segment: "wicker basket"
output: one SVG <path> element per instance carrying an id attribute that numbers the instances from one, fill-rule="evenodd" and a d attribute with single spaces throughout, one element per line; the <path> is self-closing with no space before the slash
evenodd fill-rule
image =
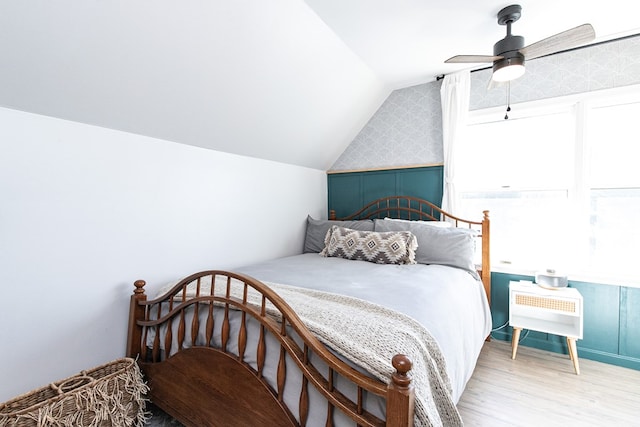
<path id="1" fill-rule="evenodd" d="M 124 358 L 108 363 L 17 397 L 0 405 L 0 427 L 83 426 L 87 427 L 126 426 L 140 426 L 145 423 L 146 415 L 145 411 L 146 401 L 144 396 L 149 390 L 134 359 Z"/>

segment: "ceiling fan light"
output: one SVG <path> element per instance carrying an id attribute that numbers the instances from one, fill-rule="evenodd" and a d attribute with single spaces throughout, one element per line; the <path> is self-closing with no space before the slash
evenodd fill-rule
<path id="1" fill-rule="evenodd" d="M 493 71 L 492 80 L 499 82 L 505 82 L 517 79 L 525 74 L 524 59 L 525 58 L 516 56 L 511 58 L 506 58 L 496 61 L 493 66 Z"/>

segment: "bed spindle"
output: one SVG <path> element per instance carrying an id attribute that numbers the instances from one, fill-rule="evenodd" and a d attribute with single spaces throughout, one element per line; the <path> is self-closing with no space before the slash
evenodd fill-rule
<path id="1" fill-rule="evenodd" d="M 164 358 L 166 359 L 170 356 L 171 352 L 172 342 L 172 323 L 173 319 L 169 318 L 167 322 L 167 326 L 165 338 L 165 347 Z M 172 298 L 170 299 L 169 300 L 169 311 L 173 311 L 173 298 Z"/>
<path id="2" fill-rule="evenodd" d="M 227 276 L 226 287 L 226 294 L 225 294 L 227 302 L 225 302 L 224 307 L 224 314 L 222 327 L 221 334 L 221 347 L 223 352 L 227 353 L 227 343 L 228 343 L 230 327 L 229 312 L 230 309 L 228 301 L 231 295 L 231 278 Z"/>
<path id="3" fill-rule="evenodd" d="M 278 401 L 282 403 L 284 398 L 284 385 L 286 377 L 286 364 L 285 359 L 286 351 L 284 345 L 280 345 L 280 354 L 278 366 L 277 371 L 277 379 L 278 397 Z M 284 318 L 283 321 L 284 324 Z"/>
<path id="4" fill-rule="evenodd" d="M 209 304 L 208 305 L 208 311 L 206 324 L 205 328 L 205 332 L 206 344 L 207 346 L 211 345 L 213 334 L 214 327 L 213 304 L 211 303 Z"/>
<path id="5" fill-rule="evenodd" d="M 299 418 L 300 418 L 299 422 L 302 427 L 305 427 L 307 421 L 309 404 L 308 387 L 308 381 L 307 377 L 303 375 L 302 380 L 302 387 L 300 396 L 299 407 Z"/>
<path id="6" fill-rule="evenodd" d="M 196 344 L 199 331 L 199 312 L 200 304 L 195 302 L 193 310 L 194 310 L 191 325 L 191 346 L 195 346 Z M 199 276 L 196 282 L 196 291 L 195 296 L 196 298 L 200 296 L 201 283 L 201 279 Z M 186 293 L 186 287 L 185 290 Z"/>
<path id="7" fill-rule="evenodd" d="M 258 378 L 263 379 L 263 371 L 265 360 L 266 354 L 265 331 L 265 327 L 263 323 L 260 323 L 259 334 L 259 339 L 257 349 L 257 370 Z M 264 318 L 266 314 L 266 298 L 263 293 L 261 300 L 260 317 Z"/>
<path id="8" fill-rule="evenodd" d="M 193 316 L 191 324 L 191 345 L 194 346 L 196 345 L 198 335 L 199 331 L 199 312 L 200 304 L 198 303 L 194 303 L 196 304 L 193 304 L 194 309 Z"/>
<path id="9" fill-rule="evenodd" d="M 238 334 L 238 360 L 242 362 L 244 360 L 244 356 L 246 345 L 247 340 L 246 317 L 246 312 L 242 310 L 241 317 L 241 323 L 240 328 Z M 242 305 L 245 306 L 247 305 L 247 298 L 248 286 L 245 282 L 244 287 Z"/>
<path id="10" fill-rule="evenodd" d="M 160 326 L 156 324 L 155 329 L 155 335 L 152 348 L 152 358 L 154 362 L 158 362 L 160 359 L 159 355 L 160 341 Z M 158 306 L 157 315 L 157 319 L 159 320 L 161 316 L 161 311 L 160 306 Z"/>
<path id="11" fill-rule="evenodd" d="M 265 329 L 264 325 L 260 325 L 259 339 L 257 349 L 257 375 L 259 379 L 263 379 L 263 372 L 265 360 Z"/>
<path id="12" fill-rule="evenodd" d="M 182 351 L 184 346 L 185 328 L 185 314 L 184 310 L 181 310 L 180 313 L 178 331 L 178 345 L 179 351 Z M 185 291 L 183 287 L 183 289 L 183 302 L 184 300 L 184 293 Z"/>
<path id="13" fill-rule="evenodd" d="M 324 427 L 333 427 L 333 409 L 334 407 L 332 402 L 331 404 L 331 400 L 327 399 L 327 421 Z M 334 371 L 330 366 L 329 370 L 329 374 L 327 376 L 327 390 L 329 393 L 333 393 L 333 379 Z"/>
<path id="14" fill-rule="evenodd" d="M 302 385 L 300 398 L 299 405 L 299 411 L 300 425 L 303 427 L 307 426 L 306 425 L 308 414 L 309 404 L 308 385 L 308 381 L 307 377 L 303 375 L 302 380 Z M 302 361 L 305 367 L 309 365 L 309 347 L 305 342 L 303 352 L 303 359 Z"/>
<path id="15" fill-rule="evenodd" d="M 143 361 L 147 361 L 147 345 L 146 345 L 148 334 L 148 327 L 144 327 L 143 338 L 141 342 L 140 340 L 140 356 Z M 135 357 L 135 354 L 128 353 L 130 357 Z M 145 314 L 145 320 L 148 320 L 148 318 Z"/>
<path id="16" fill-rule="evenodd" d="M 325 427 L 333 427 L 333 413 L 334 407 L 330 401 L 327 401 L 327 416 L 326 420 Z"/>

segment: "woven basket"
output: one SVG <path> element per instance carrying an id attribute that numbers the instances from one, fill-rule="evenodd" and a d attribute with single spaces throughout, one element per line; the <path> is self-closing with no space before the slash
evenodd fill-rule
<path id="1" fill-rule="evenodd" d="M 134 359 L 122 358 L 100 366 L 17 397 L 0 405 L 0 427 L 9 427 L 82 426 L 86 427 L 129 426 L 139 426 L 144 425 L 146 418 L 145 408 L 146 400 L 144 396 L 149 390 Z"/>

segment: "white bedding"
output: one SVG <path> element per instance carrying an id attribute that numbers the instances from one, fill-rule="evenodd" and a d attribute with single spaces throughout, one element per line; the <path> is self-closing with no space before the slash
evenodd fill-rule
<path id="1" fill-rule="evenodd" d="M 258 280 L 320 290 L 354 297 L 382 305 L 410 316 L 426 327 L 439 344 L 445 359 L 447 372 L 451 381 L 453 401 L 457 402 L 473 372 L 478 356 L 491 327 L 491 314 L 482 283 L 465 270 L 447 266 L 418 264 L 412 265 L 385 265 L 339 258 L 326 258 L 314 253 L 308 253 L 268 261 L 239 268 L 233 270 L 252 276 Z"/>

